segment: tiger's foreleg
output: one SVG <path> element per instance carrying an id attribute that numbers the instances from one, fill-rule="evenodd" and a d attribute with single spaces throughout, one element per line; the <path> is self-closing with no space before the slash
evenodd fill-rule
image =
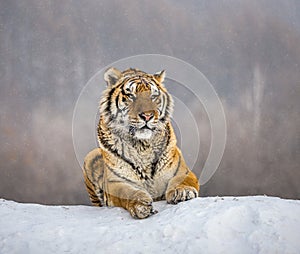
<path id="1" fill-rule="evenodd" d="M 168 203 L 172 204 L 176 204 L 180 202 L 192 199 L 198 197 L 199 190 L 199 186 L 198 181 L 195 175 L 194 175 L 192 171 L 189 171 L 189 172 L 185 177 L 181 176 L 174 177 L 170 182 L 168 188 L 166 192 L 166 199 Z"/>
<path id="2" fill-rule="evenodd" d="M 200 188 L 198 180 L 196 176 L 192 171 L 188 169 L 184 161 L 180 160 L 183 161 L 181 165 L 179 165 L 179 168 L 177 174 L 170 180 L 165 194 L 167 202 L 171 204 L 176 204 L 180 202 L 192 199 L 198 197 L 199 190 Z"/>
<path id="3" fill-rule="evenodd" d="M 141 219 L 146 218 L 157 212 L 153 210 L 152 204 L 153 200 L 149 193 L 144 190 L 140 188 L 136 188 L 128 183 L 112 180 L 107 182 L 105 194 L 107 201 L 108 206 L 115 206 L 122 207 L 129 211 L 129 212 L 133 218 Z"/>

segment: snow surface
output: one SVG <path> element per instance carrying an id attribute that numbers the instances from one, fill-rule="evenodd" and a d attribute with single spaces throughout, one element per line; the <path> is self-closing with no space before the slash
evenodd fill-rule
<path id="1" fill-rule="evenodd" d="M 272 197 L 254 196 L 252 197 L 219 197 L 199 198 L 174 205 L 169 205 L 162 201 L 154 203 L 154 208 L 160 212 L 144 220 L 136 220 L 131 218 L 128 212 L 120 208 L 103 208 L 87 206 L 48 206 L 33 204 L 23 204 L 0 199 L 0 253 L 139 253 L 253 253 L 300 253 L 300 200 L 288 200 Z"/>

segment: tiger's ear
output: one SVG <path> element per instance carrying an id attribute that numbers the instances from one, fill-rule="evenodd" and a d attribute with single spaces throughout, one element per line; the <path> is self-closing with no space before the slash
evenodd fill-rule
<path id="1" fill-rule="evenodd" d="M 165 70 L 163 70 L 154 74 L 154 78 L 160 83 L 162 83 L 164 81 L 165 77 Z"/>
<path id="2" fill-rule="evenodd" d="M 104 79 L 107 83 L 108 86 L 112 86 L 116 84 L 116 82 L 122 77 L 122 73 L 117 69 L 112 67 L 108 69 L 107 69 L 104 74 Z"/>

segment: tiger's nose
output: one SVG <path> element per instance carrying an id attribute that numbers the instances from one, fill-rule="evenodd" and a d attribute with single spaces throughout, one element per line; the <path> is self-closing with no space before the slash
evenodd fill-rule
<path id="1" fill-rule="evenodd" d="M 138 115 L 142 118 L 140 119 L 142 119 L 147 122 L 152 118 L 153 118 L 154 114 L 153 112 L 143 112 Z"/>

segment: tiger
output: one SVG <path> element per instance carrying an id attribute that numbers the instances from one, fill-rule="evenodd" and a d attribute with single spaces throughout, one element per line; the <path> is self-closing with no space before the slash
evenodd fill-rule
<path id="1" fill-rule="evenodd" d="M 131 68 L 122 72 L 116 68 L 112 67 L 104 72 L 104 79 L 107 85 L 99 104 L 99 122 L 97 126 L 97 137 L 99 146 L 87 154 L 84 160 L 83 169 L 84 180 L 89 197 L 94 206 L 107 206 L 122 207 L 127 210 L 133 218 L 144 219 L 158 212 L 153 207 L 153 202 L 163 200 L 170 204 L 175 204 L 198 197 L 200 186 L 196 175 L 189 169 L 177 144 L 176 137 L 171 122 L 171 117 L 173 110 L 173 99 L 164 86 L 165 74 L 164 70 L 151 75 L 138 69 Z"/>

